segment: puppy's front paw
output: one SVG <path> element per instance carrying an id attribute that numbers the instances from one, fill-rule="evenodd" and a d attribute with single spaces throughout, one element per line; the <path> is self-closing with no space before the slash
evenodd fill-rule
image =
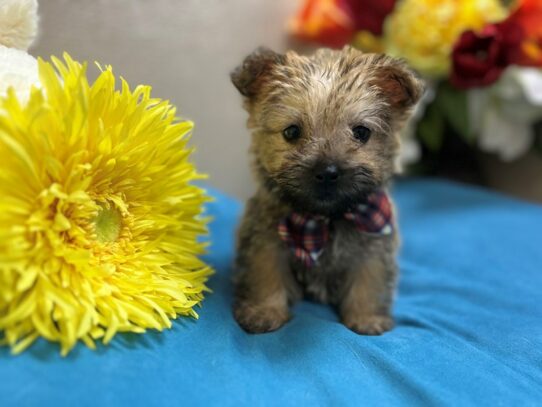
<path id="1" fill-rule="evenodd" d="M 379 315 L 349 315 L 344 317 L 343 318 L 343 324 L 356 333 L 364 335 L 380 335 L 392 329 L 394 325 L 393 319 L 389 316 Z"/>
<path id="2" fill-rule="evenodd" d="M 288 310 L 280 307 L 275 307 L 263 305 L 256 305 L 245 303 L 235 304 L 234 311 L 234 316 L 239 325 L 248 333 L 264 333 L 274 331 L 283 326 L 290 318 Z"/>

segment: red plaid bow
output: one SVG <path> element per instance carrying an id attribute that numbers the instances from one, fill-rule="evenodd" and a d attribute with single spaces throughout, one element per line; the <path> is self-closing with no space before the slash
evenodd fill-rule
<path id="1" fill-rule="evenodd" d="M 278 226 L 278 232 L 280 237 L 291 249 L 296 257 L 307 267 L 313 266 L 322 252 L 329 238 L 329 219 L 322 216 L 313 216 L 294 212 L 287 217 L 281 220 Z M 358 205 L 344 214 L 345 219 L 352 222 L 359 232 L 377 234 L 390 234 L 392 230 L 392 211 L 390 201 L 386 193 L 382 191 L 378 191 L 369 195 L 366 201 Z"/>

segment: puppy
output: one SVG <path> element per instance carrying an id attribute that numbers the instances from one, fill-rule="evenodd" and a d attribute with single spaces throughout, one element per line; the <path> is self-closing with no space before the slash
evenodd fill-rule
<path id="1" fill-rule="evenodd" d="M 343 324 L 359 334 L 377 335 L 393 328 L 391 310 L 397 273 L 395 256 L 398 243 L 398 233 L 392 206 L 386 188 L 394 171 L 394 164 L 400 143 L 398 134 L 423 91 L 421 81 L 403 62 L 382 54 L 366 54 L 346 46 L 341 52 L 322 48 L 309 58 L 290 51 L 283 55 L 261 48 L 250 54 L 231 76 L 232 82 L 244 98 L 244 108 L 249 112 L 248 125 L 252 132 L 253 169 L 258 183 L 257 193 L 248 201 L 238 235 L 236 266 L 237 270 L 234 315 L 240 326 L 248 332 L 261 333 L 278 329 L 290 319 L 289 305 L 304 296 L 336 306 Z"/>

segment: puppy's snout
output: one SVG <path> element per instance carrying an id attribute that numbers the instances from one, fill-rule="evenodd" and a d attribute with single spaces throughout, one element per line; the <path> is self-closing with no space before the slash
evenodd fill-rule
<path id="1" fill-rule="evenodd" d="M 340 174 L 339 168 L 336 165 L 330 164 L 326 165 L 317 165 L 314 170 L 314 176 L 317 183 L 325 185 L 330 185 L 334 184 L 339 180 Z"/>

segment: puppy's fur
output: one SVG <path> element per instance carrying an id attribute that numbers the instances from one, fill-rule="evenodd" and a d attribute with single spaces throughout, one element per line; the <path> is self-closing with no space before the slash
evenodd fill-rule
<path id="1" fill-rule="evenodd" d="M 322 49 L 308 58 L 291 51 L 283 55 L 262 48 L 249 55 L 231 75 L 232 81 L 244 98 L 244 107 L 249 112 L 248 126 L 252 131 L 252 149 L 254 170 L 259 186 L 255 196 L 248 201 L 239 232 L 236 264 L 237 272 L 234 317 L 246 331 L 256 333 L 278 329 L 290 319 L 289 305 L 305 295 L 337 307 L 342 321 L 347 327 L 361 334 L 380 334 L 392 327 L 391 307 L 397 272 L 395 256 L 398 238 L 396 226 L 392 235 L 366 235 L 355 230 L 353 225 L 340 217 L 344 212 L 376 189 L 385 188 L 394 171 L 394 163 L 399 147 L 399 132 L 422 93 L 422 83 L 402 62 L 385 55 L 362 53 L 347 46 L 341 51 Z M 315 266 L 308 269 L 295 259 L 278 235 L 277 224 L 292 211 L 326 216 L 331 219 L 331 237 Z M 314 180 L 315 167 L 334 164 L 340 171 L 340 179 L 332 193 L 322 194 Z M 352 129 L 360 124 L 371 130 L 371 137 L 365 144 L 354 138 Z M 287 141 L 282 132 L 292 124 L 302 129 L 299 139 Z"/>

